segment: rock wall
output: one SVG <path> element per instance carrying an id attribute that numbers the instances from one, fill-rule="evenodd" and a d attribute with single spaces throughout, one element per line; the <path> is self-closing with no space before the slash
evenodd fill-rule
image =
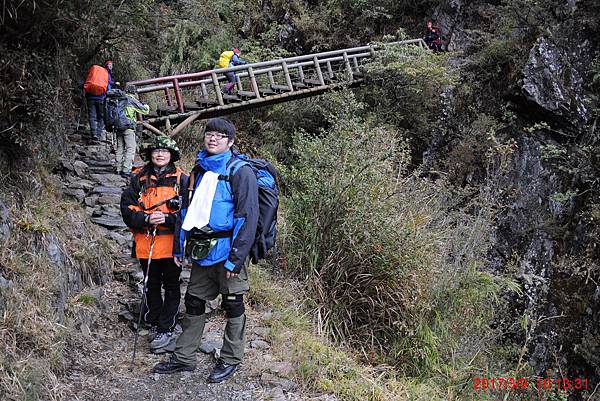
<path id="1" fill-rule="evenodd" d="M 591 63 L 590 42 L 586 40 L 569 44 L 559 45 L 544 37 L 540 37 L 530 51 L 528 60 L 523 70 L 523 78 L 521 86 L 524 95 L 528 101 L 536 105 L 545 116 L 562 125 L 566 124 L 581 127 L 588 121 L 589 115 L 588 107 L 584 103 L 583 86 L 583 76 L 585 72 L 585 66 Z"/>
<path id="2" fill-rule="evenodd" d="M 496 110 L 498 120 L 505 112 L 500 108 L 508 104 L 514 117 L 513 123 L 495 133 L 499 141 L 514 140 L 517 146 L 506 169 L 494 182 L 480 182 L 480 186 L 493 184 L 498 195 L 497 204 L 502 205 L 495 235 L 495 245 L 489 257 L 489 266 L 500 274 L 511 274 L 521 285 L 523 295 L 508 300 L 513 315 L 505 321 L 513 321 L 527 315 L 529 319 L 528 332 L 513 330 L 513 342 L 526 347 L 528 363 L 539 376 L 548 376 L 549 372 L 560 369 L 567 375 L 592 378 L 600 378 L 600 359 L 596 356 L 600 349 L 600 273 L 598 266 L 597 229 L 590 218 L 596 215 L 598 192 L 592 181 L 600 172 L 593 161 L 595 151 L 589 147 L 596 140 L 589 135 L 592 109 L 596 107 L 585 83 L 593 56 L 599 54 L 598 40 L 590 35 L 593 14 L 587 14 L 586 2 L 572 0 L 553 10 L 552 15 L 558 22 L 552 26 L 548 25 L 532 42 L 519 70 L 520 82 L 505 82 L 506 98 L 503 93 L 475 96 L 474 101 L 487 110 Z M 459 0 L 442 1 L 434 13 L 448 38 L 448 49 L 457 51 L 456 59 L 466 62 L 491 38 L 501 40 L 495 27 L 490 25 L 485 11 L 497 6 L 492 2 L 463 2 Z M 469 112 L 451 104 L 454 120 L 466 119 Z M 553 161 L 547 152 L 550 148 L 562 150 L 561 157 Z M 465 71 L 461 71 L 464 80 L 477 80 L 477 76 L 468 78 Z M 527 30 L 516 31 L 513 35 L 519 35 Z M 437 157 L 444 158 L 443 152 L 437 152 Z M 459 60 L 450 65 L 462 65 Z"/>

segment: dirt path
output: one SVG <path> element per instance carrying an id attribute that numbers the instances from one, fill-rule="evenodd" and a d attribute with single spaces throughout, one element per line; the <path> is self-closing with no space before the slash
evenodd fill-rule
<path id="1" fill-rule="evenodd" d="M 123 303 L 131 301 L 134 294 L 126 283 L 114 281 L 97 290 L 97 300 L 87 310 L 91 317 L 98 312 L 90 326 L 81 327 L 83 331 L 89 330 L 87 343 L 77 348 L 82 351 L 73 357 L 73 366 L 64 384 L 68 400 L 121 401 L 137 401 L 144 400 L 161 401 L 187 399 L 194 400 L 278 400 L 331 400 L 335 398 L 322 395 L 306 394 L 298 384 L 292 380 L 294 367 L 286 361 L 277 361 L 270 352 L 269 328 L 265 321 L 271 311 L 260 308 L 247 307 L 248 320 L 245 358 L 239 370 L 231 379 L 219 384 L 208 384 L 206 379 L 214 364 L 214 354 L 197 353 L 197 369 L 192 372 L 181 372 L 170 375 L 153 374 L 151 370 L 153 365 L 168 358 L 169 354 L 155 355 L 151 353 L 145 336 L 140 336 L 134 369 L 130 371 L 134 334 L 129 324 L 118 317 L 123 308 Z M 220 346 L 224 321 L 222 314 L 217 311 L 210 314 L 203 337 L 203 345 L 209 347 Z"/>

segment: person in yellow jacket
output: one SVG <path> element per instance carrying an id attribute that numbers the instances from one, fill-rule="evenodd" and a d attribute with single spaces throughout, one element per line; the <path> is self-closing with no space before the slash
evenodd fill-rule
<path id="1" fill-rule="evenodd" d="M 239 65 L 248 64 L 240 58 L 241 51 L 237 48 L 233 48 L 232 50 L 228 50 L 221 53 L 218 64 L 218 68 L 226 68 L 233 67 Z M 229 72 L 225 74 L 228 80 L 228 84 L 226 84 L 224 92 L 231 95 L 236 81 L 236 74 L 233 72 Z"/>
<path id="2" fill-rule="evenodd" d="M 151 350 L 156 353 L 164 352 L 176 342 L 173 335 L 181 296 L 179 278 L 182 269 L 174 260 L 173 254 L 179 254 L 179 236 L 181 224 L 180 211 L 181 200 L 186 196 L 190 178 L 173 164 L 180 158 L 180 152 L 174 140 L 167 136 L 158 136 L 151 144 L 147 146 L 142 154 L 148 162 L 132 178 L 121 196 L 120 209 L 124 221 L 134 234 L 134 256 L 138 258 L 145 275 L 148 274 L 144 321 L 151 326 L 149 337 Z M 153 240 L 152 259 L 149 264 L 150 251 Z M 164 289 L 164 299 L 161 293 Z"/>

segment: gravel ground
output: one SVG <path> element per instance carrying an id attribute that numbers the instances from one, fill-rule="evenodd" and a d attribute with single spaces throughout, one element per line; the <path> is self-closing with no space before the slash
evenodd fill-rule
<path id="1" fill-rule="evenodd" d="M 248 321 L 245 358 L 240 368 L 231 379 L 219 384 L 209 384 L 206 379 L 214 364 L 214 354 L 197 353 L 197 369 L 192 372 L 181 372 L 170 375 L 153 374 L 151 368 L 157 363 L 168 358 L 169 354 L 155 355 L 151 353 L 143 329 L 139 338 L 136 358 L 132 369 L 131 359 L 133 350 L 134 334 L 129 324 L 117 316 L 124 308 L 123 303 L 135 301 L 135 294 L 128 285 L 114 281 L 96 291 L 98 295 L 95 305 L 78 312 L 95 317 L 80 320 L 92 322 L 80 325 L 85 340 L 72 357 L 72 368 L 61 384 L 68 401 L 84 400 L 97 401 L 130 401 L 206 400 L 225 401 L 260 400 L 308 400 L 333 401 L 334 397 L 321 394 L 309 394 L 293 379 L 294 367 L 288 362 L 275 360 L 270 352 L 269 329 L 263 322 L 263 315 L 270 312 L 257 310 L 247 306 Z M 221 314 L 214 312 L 209 315 L 203 338 L 203 345 L 210 347 L 219 346 L 225 321 Z"/>

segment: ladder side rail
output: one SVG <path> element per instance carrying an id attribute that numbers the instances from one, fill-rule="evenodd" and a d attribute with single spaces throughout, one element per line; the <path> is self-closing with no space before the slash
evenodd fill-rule
<path id="1" fill-rule="evenodd" d="M 344 65 L 345 65 L 346 73 L 348 77 L 347 78 L 348 81 L 352 81 L 353 79 L 353 72 L 350 63 L 349 58 L 347 53 L 343 53 Z"/>
<path id="2" fill-rule="evenodd" d="M 288 66 L 286 61 L 282 61 L 281 64 L 286 82 L 286 86 L 287 86 L 289 91 L 293 93 L 294 89 L 291 78 Z"/>
<path id="3" fill-rule="evenodd" d="M 173 78 L 172 83 L 174 89 L 177 106 L 178 109 L 180 113 L 186 112 L 185 111 L 185 107 L 180 88 L 178 79 L 174 79 Z"/>
<path id="4" fill-rule="evenodd" d="M 220 87 L 218 78 L 215 72 L 211 74 L 214 91 L 216 95 L 217 99 L 219 105 L 222 106 L 225 104 L 222 95 Z"/>
<path id="5" fill-rule="evenodd" d="M 255 69 L 265 67 L 278 65 L 284 60 L 291 68 L 294 63 L 313 59 L 316 55 L 320 60 L 332 56 L 340 56 L 345 53 L 349 55 L 366 51 L 370 52 L 374 49 L 379 49 L 379 46 L 368 45 L 357 47 L 337 50 L 299 56 L 285 58 L 262 62 L 255 63 L 239 66 L 215 69 L 199 72 L 175 75 L 142 80 L 138 80 L 127 82 L 139 86 L 143 86 L 153 84 L 163 84 L 177 78 L 180 81 L 205 77 L 210 77 L 213 72 L 218 74 L 231 71 L 240 71 L 250 67 Z M 388 43 L 385 46 L 395 45 L 422 44 L 424 40 L 420 38 Z"/>
<path id="6" fill-rule="evenodd" d="M 166 87 L 164 88 L 165 98 L 167 102 L 167 105 L 170 107 L 172 107 L 173 104 L 171 94 L 169 90 L 170 89 Z M 138 92 L 141 93 L 145 93 L 143 92 Z"/>
<path id="7" fill-rule="evenodd" d="M 261 98 L 260 92 L 256 78 L 252 67 L 248 67 L 248 74 L 249 76 L 252 89 L 257 99 Z"/>
<path id="8" fill-rule="evenodd" d="M 145 93 L 174 88 L 172 82 L 159 85 L 148 86 L 139 88 L 137 93 Z M 213 79 L 211 77 L 201 80 L 180 82 L 178 86 L 183 87 L 195 86 L 203 84 L 213 84 Z M 283 71 L 281 62 L 279 65 L 267 68 L 257 69 L 253 70 L 255 75 L 271 72 L 278 72 Z M 314 65 L 314 58 L 313 60 L 291 64 L 286 64 L 289 69 Z M 344 56 L 337 56 L 335 57 L 331 57 L 320 61 L 320 63 L 330 62 L 330 64 L 333 62 L 344 61 Z M 372 53 L 366 52 L 353 55 L 353 57 L 362 58 L 370 58 Z M 247 76 L 247 71 L 238 73 L 242 78 Z M 217 78 L 219 82 L 227 79 L 222 76 Z"/>

